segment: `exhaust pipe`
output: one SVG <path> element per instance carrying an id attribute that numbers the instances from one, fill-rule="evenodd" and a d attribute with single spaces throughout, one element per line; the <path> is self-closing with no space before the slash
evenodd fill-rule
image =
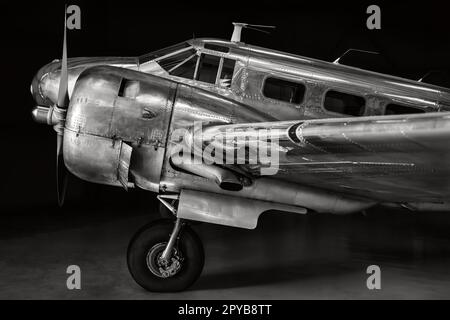
<path id="1" fill-rule="evenodd" d="M 196 163 L 192 157 L 180 156 L 175 157 L 171 157 L 171 161 L 174 166 L 180 169 L 216 182 L 216 183 L 221 189 L 231 191 L 239 191 L 243 189 L 243 185 L 232 171 L 222 168 L 216 165 L 210 165 L 202 163 Z"/>

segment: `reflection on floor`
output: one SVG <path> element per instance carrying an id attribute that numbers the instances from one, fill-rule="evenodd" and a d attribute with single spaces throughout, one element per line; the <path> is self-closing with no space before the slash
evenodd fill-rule
<path id="1" fill-rule="evenodd" d="M 2 217 L 0 232 L 0 299 L 150 299 L 308 299 L 349 298 L 375 299 L 384 298 L 450 298 L 450 214 L 416 214 L 388 211 L 382 209 L 372 210 L 368 216 L 356 215 L 342 217 L 327 215 L 300 215 L 280 213 L 263 214 L 256 230 L 247 230 L 204 224 L 194 226 L 204 241 L 206 253 L 205 269 L 199 281 L 188 291 L 174 294 L 160 294 L 146 292 L 134 283 L 127 270 L 125 255 L 129 239 L 140 226 L 155 218 L 139 210 L 127 211 L 110 209 L 107 213 L 80 208 L 58 213 L 27 215 L 6 215 Z M 82 289 L 70 291 L 66 289 L 66 267 L 73 264 L 79 265 L 82 273 Z M 378 265 L 381 269 L 381 290 L 368 290 L 366 284 L 367 277 L 366 268 L 370 265 Z"/>

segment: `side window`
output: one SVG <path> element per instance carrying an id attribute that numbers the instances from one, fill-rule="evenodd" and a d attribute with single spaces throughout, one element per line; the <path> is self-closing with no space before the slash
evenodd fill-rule
<path id="1" fill-rule="evenodd" d="M 365 100 L 363 97 L 331 90 L 326 93 L 324 103 L 324 108 L 329 111 L 346 115 L 357 116 L 362 116 L 365 111 Z"/>
<path id="2" fill-rule="evenodd" d="M 197 73 L 196 80 L 213 84 L 217 83 L 216 82 L 217 74 L 219 67 L 220 61 L 220 57 L 209 55 L 201 54 L 199 68 Z"/>
<path id="3" fill-rule="evenodd" d="M 193 79 L 196 66 L 197 58 L 196 51 L 192 49 L 193 50 L 187 50 L 174 55 L 163 59 L 157 62 L 159 65 L 171 75 L 184 78 Z"/>
<path id="4" fill-rule="evenodd" d="M 224 58 L 221 72 L 220 81 L 220 86 L 225 87 L 229 87 L 231 86 L 231 82 L 233 75 L 236 62 L 235 60 Z"/>
<path id="5" fill-rule="evenodd" d="M 303 84 L 280 79 L 270 77 L 265 80 L 263 87 L 263 93 L 265 97 L 282 101 L 295 104 L 300 104 L 303 100 L 305 92 L 305 87 Z"/>
<path id="6" fill-rule="evenodd" d="M 411 107 L 395 104 L 388 104 L 385 109 L 385 115 L 407 114 L 424 113 L 426 112 L 422 109 Z"/>

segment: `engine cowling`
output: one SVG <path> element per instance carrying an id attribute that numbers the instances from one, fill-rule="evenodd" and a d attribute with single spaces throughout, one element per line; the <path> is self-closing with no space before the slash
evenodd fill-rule
<path id="1" fill-rule="evenodd" d="M 126 189 L 130 184 L 128 180 L 130 174 L 133 178 L 133 183 L 139 187 L 156 192 L 159 191 L 159 182 L 163 161 L 169 123 L 171 115 L 173 98 L 176 91 L 176 83 L 152 76 L 120 68 L 103 66 L 88 69 L 80 75 L 74 88 L 67 114 L 64 137 L 64 161 L 69 170 L 78 177 L 92 182 L 113 185 L 123 185 Z"/>

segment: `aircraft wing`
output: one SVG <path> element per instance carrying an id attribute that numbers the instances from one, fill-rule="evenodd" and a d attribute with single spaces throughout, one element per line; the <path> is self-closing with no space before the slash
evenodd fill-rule
<path id="1" fill-rule="evenodd" d="M 219 125 L 202 128 L 202 132 L 194 132 L 193 141 L 202 145 L 203 149 L 215 147 L 215 154 L 232 155 L 235 164 L 231 164 L 228 156 L 224 156 L 224 166 L 234 166 L 237 162 L 239 168 L 256 177 L 266 173 L 272 174 L 274 178 L 281 179 L 343 193 L 357 195 L 386 202 L 423 201 L 438 202 L 450 198 L 450 112 L 443 112 L 415 115 L 405 115 L 307 120 L 225 125 Z M 256 163 L 249 155 L 259 154 L 265 145 L 269 151 L 269 157 L 258 156 Z"/>

